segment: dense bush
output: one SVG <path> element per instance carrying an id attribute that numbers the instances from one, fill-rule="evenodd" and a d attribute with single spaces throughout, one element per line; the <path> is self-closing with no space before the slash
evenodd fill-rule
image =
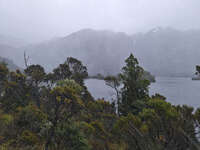
<path id="1" fill-rule="evenodd" d="M 154 96 L 150 97 L 148 91 L 149 82 L 143 78 L 144 70 L 140 67 L 136 58 L 131 54 L 126 61 L 126 66 L 122 69 L 122 73 L 117 77 L 109 77 L 105 78 L 107 84 L 117 90 L 116 103 L 112 103 L 102 100 L 94 100 L 85 86 L 83 81 L 87 76 L 87 68 L 79 61 L 73 58 L 68 58 L 66 62 L 60 65 L 50 73 L 47 74 L 42 66 L 36 65 L 28 66 L 23 73 L 19 71 L 14 72 L 10 72 L 4 64 L 0 64 L 0 150 L 101 150 L 184 150 L 188 149 L 193 150 L 198 150 L 200 145 L 197 136 L 200 129 L 200 108 L 194 112 L 193 108 L 186 106 L 175 106 L 165 101 L 164 97 L 158 94 Z M 121 82 L 123 86 L 120 88 Z"/>

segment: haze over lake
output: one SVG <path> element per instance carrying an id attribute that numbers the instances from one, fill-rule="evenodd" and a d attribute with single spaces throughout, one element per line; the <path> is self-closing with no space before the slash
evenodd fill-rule
<path id="1" fill-rule="evenodd" d="M 166 97 L 168 102 L 171 102 L 172 104 L 179 105 L 188 104 L 186 105 L 192 106 L 196 108 L 200 105 L 200 91 L 199 93 L 200 85 L 200 81 L 194 81 L 190 79 L 192 78 L 172 77 L 157 77 L 155 83 L 151 83 L 149 90 L 150 95 L 152 95 L 156 93 L 158 93 Z M 102 80 L 90 79 L 85 81 L 86 85 L 91 93 L 95 98 L 102 98 L 103 95 L 106 100 L 112 100 L 112 98 L 115 98 L 115 94 L 114 90 L 107 86 L 106 86 L 104 81 Z"/>

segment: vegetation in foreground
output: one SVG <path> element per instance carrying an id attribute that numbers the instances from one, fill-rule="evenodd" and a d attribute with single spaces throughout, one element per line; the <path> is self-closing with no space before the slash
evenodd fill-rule
<path id="1" fill-rule="evenodd" d="M 136 58 L 131 54 L 125 61 L 126 65 L 122 69 L 121 74 L 117 77 L 109 77 L 105 78 L 106 84 L 116 90 L 116 100 L 112 103 L 102 100 L 95 100 L 84 85 L 84 79 L 88 77 L 87 69 L 79 60 L 70 57 L 51 72 L 47 74 L 42 66 L 38 65 L 31 65 L 26 68 L 23 73 L 18 70 L 14 72 L 9 71 L 5 64 L 0 64 L 0 150 L 188 150 L 198 150 L 200 147 L 198 137 L 200 129 L 200 109 L 196 109 L 195 113 L 193 108 L 188 106 L 175 106 L 165 101 L 164 97 L 158 94 L 150 97 L 148 91 L 149 81 L 143 78 L 144 70 L 140 67 Z M 122 82 L 123 87 L 119 88 Z"/>

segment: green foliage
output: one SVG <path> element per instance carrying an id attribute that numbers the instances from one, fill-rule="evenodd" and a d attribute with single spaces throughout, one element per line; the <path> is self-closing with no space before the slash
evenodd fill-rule
<path id="1" fill-rule="evenodd" d="M 149 80 L 151 82 L 156 82 L 155 76 L 151 75 L 151 73 L 146 71 L 144 71 L 143 76 L 143 78 Z"/>
<path id="2" fill-rule="evenodd" d="M 157 99 L 166 100 L 166 97 L 163 96 L 157 93 L 154 95 L 152 95 L 152 99 Z"/>
<path id="3" fill-rule="evenodd" d="M 87 77 L 87 69 L 80 61 L 70 57 L 65 63 L 60 65 L 47 75 L 42 66 L 36 65 L 32 65 L 25 69 L 24 73 L 18 71 L 14 72 L 10 72 L 5 65 L 0 65 L 0 150 L 101 150 L 183 150 L 188 149 L 195 150 L 199 149 L 199 141 L 197 137 L 200 126 L 200 109 L 196 109 L 195 113 L 193 108 L 185 105 L 181 106 L 175 106 L 165 101 L 166 98 L 159 94 L 149 97 L 148 92 L 149 81 L 145 80 L 143 76 L 144 71 L 139 65 L 137 59 L 131 54 L 126 61 L 126 65 L 122 70 L 120 77 L 109 76 L 105 78 L 106 84 L 116 90 L 117 98 L 115 104 L 104 100 L 94 100 L 85 86 L 82 81 Z M 123 86 L 121 90 L 120 87 L 121 82 Z"/>
<path id="4" fill-rule="evenodd" d="M 24 75 L 20 72 L 12 72 L 10 73 L 9 74 L 9 80 L 8 80 L 5 82 L 4 83 L 3 93 L 1 96 L 0 100 L 2 109 L 3 109 L 7 112 L 12 112 L 16 111 L 17 107 L 24 106 L 25 106 L 28 104 L 28 100 L 30 95 L 30 90 L 27 84 L 26 83 L 26 79 L 25 75 Z"/>
<path id="5" fill-rule="evenodd" d="M 8 78 L 9 71 L 6 65 L 1 63 L 0 64 L 0 94 L 1 96 L 4 89 L 5 83 L 5 82 Z"/>
<path id="6" fill-rule="evenodd" d="M 21 142 L 25 145 L 33 146 L 38 143 L 39 143 L 39 138 L 37 137 L 38 136 L 33 133 L 29 131 L 25 130 L 24 132 L 23 130 L 21 137 L 20 138 L 20 142 Z"/>
<path id="7" fill-rule="evenodd" d="M 107 85 L 113 88 L 119 87 L 121 83 L 120 81 L 120 77 L 118 76 L 108 76 L 104 78 L 104 79 L 106 83 L 106 85 Z"/>
<path id="8" fill-rule="evenodd" d="M 30 104 L 28 106 L 24 107 L 18 107 L 17 111 L 17 115 L 15 119 L 15 123 L 21 128 L 30 129 L 28 130 L 39 132 L 39 131 L 43 125 L 43 123 L 47 122 L 47 115 L 39 109 L 38 108 L 37 106 Z"/>
<path id="9" fill-rule="evenodd" d="M 9 72 L 9 71 L 5 64 L 0 63 L 0 81 L 2 81 L 6 80 L 7 76 Z"/>
<path id="10" fill-rule="evenodd" d="M 86 66 L 83 65 L 82 62 L 72 57 L 68 57 L 65 63 L 68 64 L 69 67 L 72 74 L 71 79 L 75 80 L 78 84 L 83 85 L 84 85 L 84 83 L 83 79 L 87 78 L 88 76 L 88 74 Z"/>
<path id="11" fill-rule="evenodd" d="M 12 115 L 6 114 L 2 114 L 1 116 L 0 114 L 0 119 L 1 125 L 6 125 L 6 126 L 13 122 L 13 120 L 14 120 Z"/>
<path id="12" fill-rule="evenodd" d="M 62 64 L 61 64 L 56 68 L 53 70 L 53 74 L 49 74 L 48 77 L 50 79 L 53 81 L 57 81 L 67 79 L 72 79 L 80 85 L 83 86 L 84 84 L 83 80 L 88 77 L 87 69 L 86 66 L 83 65 L 82 62 L 72 57 L 68 57 L 66 61 Z"/>
<path id="13" fill-rule="evenodd" d="M 26 75 L 32 79 L 32 83 L 33 82 L 36 84 L 38 84 L 42 82 L 43 81 L 44 81 L 46 73 L 45 72 L 44 68 L 42 66 L 38 65 L 30 65 L 32 66 L 27 66 L 29 67 L 24 70 L 24 71 Z"/>
<path id="14" fill-rule="evenodd" d="M 62 80 L 57 82 L 57 86 L 60 86 L 65 87 L 65 86 L 70 88 L 77 92 L 78 94 L 82 94 L 80 93 L 83 92 L 83 87 L 82 87 L 77 83 L 73 80 L 65 79 L 66 80 Z"/>
<path id="15" fill-rule="evenodd" d="M 73 123 L 69 124 L 63 123 L 65 124 L 60 124 L 56 127 L 55 132 L 55 144 L 54 142 L 53 146 L 55 149 L 72 150 L 89 150 L 90 148 L 88 144 L 88 142 L 86 138 L 77 125 Z"/>
<path id="16" fill-rule="evenodd" d="M 63 80 L 67 78 L 70 78 L 71 74 L 72 74 L 69 67 L 65 62 L 64 64 L 60 64 L 58 67 L 53 70 L 53 80 L 58 81 L 59 80 Z"/>
<path id="17" fill-rule="evenodd" d="M 140 111 L 141 110 L 136 110 L 139 108 L 137 108 L 135 103 L 139 100 L 145 100 L 148 96 L 148 87 L 150 83 L 149 81 L 143 78 L 143 74 L 144 72 L 143 68 L 140 67 L 137 59 L 131 54 L 125 61 L 126 64 L 122 69 L 121 79 L 123 84 L 123 87 L 121 92 L 122 94 L 121 104 L 120 105 L 119 110 L 122 115 L 126 115 L 130 112 L 132 112 L 132 113 Z"/>
<path id="18" fill-rule="evenodd" d="M 196 70 L 199 75 L 200 72 L 200 66 L 198 65 L 196 65 Z"/>

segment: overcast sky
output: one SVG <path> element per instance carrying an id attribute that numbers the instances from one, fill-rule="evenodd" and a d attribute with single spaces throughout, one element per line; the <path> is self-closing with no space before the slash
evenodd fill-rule
<path id="1" fill-rule="evenodd" d="M 64 36 L 70 33 L 84 28 L 103 29 L 107 29 L 117 31 L 126 32 L 130 34 L 141 31 L 145 31 L 157 26 L 171 26 L 179 29 L 200 28 L 200 21 L 199 17 L 200 13 L 200 0 L 0 0 L 0 34 L 7 35 L 24 39 L 37 41 L 50 39 L 51 37 Z"/>

